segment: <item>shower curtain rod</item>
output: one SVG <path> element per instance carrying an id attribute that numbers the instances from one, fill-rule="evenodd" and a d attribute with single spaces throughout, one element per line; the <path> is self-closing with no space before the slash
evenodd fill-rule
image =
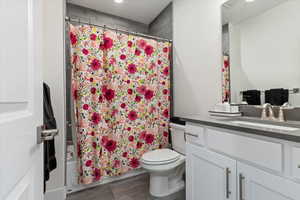
<path id="1" fill-rule="evenodd" d="M 67 17 L 66 16 L 65 21 L 70 22 L 72 22 L 86 25 L 90 25 L 102 28 L 111 30 L 128 34 L 130 34 L 134 35 L 148 38 L 161 41 L 165 41 L 173 43 L 172 42 L 172 40 L 167 39 L 153 36 L 141 33 L 136 32 L 132 32 L 116 28 L 114 28 L 104 25 L 99 25 L 86 22 L 82 22 L 79 17 L 76 21 L 76 19 L 69 18 L 71 17 Z"/>

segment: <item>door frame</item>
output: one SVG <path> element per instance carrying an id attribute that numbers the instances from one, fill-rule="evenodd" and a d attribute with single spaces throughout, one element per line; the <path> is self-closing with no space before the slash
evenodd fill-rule
<path id="1" fill-rule="evenodd" d="M 66 0 L 52 0 L 50 1 L 44 1 L 44 31 L 44 67 L 43 80 L 48 83 L 51 90 L 51 96 L 54 113 L 60 133 L 55 139 L 56 149 L 57 169 L 50 173 L 50 179 L 47 183 L 47 189 L 45 195 L 45 200 L 53 200 L 51 199 L 64 200 L 66 197 L 66 105 L 65 101 L 66 93 L 66 75 L 65 71 L 66 67 L 65 48 L 65 26 L 66 4 Z"/>

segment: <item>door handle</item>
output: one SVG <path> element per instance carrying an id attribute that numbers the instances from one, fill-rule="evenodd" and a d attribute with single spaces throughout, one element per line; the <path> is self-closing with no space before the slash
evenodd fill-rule
<path id="1" fill-rule="evenodd" d="M 226 168 L 226 198 L 229 199 L 231 194 L 229 182 L 229 177 L 231 173 L 230 169 L 228 168 Z"/>
<path id="2" fill-rule="evenodd" d="M 37 144 L 40 144 L 45 141 L 53 140 L 55 136 L 57 136 L 59 132 L 59 130 L 57 129 L 50 129 L 44 130 L 42 126 L 38 126 L 40 127 L 37 127 Z"/>
<path id="3" fill-rule="evenodd" d="M 239 174 L 239 200 L 245 200 L 244 196 L 243 187 L 243 183 L 245 179 L 245 177 L 241 174 Z"/>

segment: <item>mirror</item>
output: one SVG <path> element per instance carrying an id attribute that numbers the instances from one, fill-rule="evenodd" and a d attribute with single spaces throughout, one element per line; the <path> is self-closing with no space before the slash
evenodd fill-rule
<path id="1" fill-rule="evenodd" d="M 223 80 L 223 101 L 240 104 L 246 102 L 250 105 L 258 105 L 267 102 L 276 105 L 282 105 L 286 101 L 295 106 L 300 106 L 300 94 L 299 94 L 300 82 L 300 0 L 230 0 L 222 5 L 222 26 L 223 56 L 224 64 L 222 68 Z"/>

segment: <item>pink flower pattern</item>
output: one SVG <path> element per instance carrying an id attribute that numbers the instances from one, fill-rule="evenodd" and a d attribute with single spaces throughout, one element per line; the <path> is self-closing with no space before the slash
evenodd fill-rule
<path id="1" fill-rule="evenodd" d="M 222 76 L 222 102 L 229 102 L 230 98 L 230 63 L 229 56 L 223 56 Z"/>
<path id="2" fill-rule="evenodd" d="M 131 35 L 118 33 L 91 26 L 82 25 L 78 26 L 70 25 L 71 56 L 72 70 L 72 90 L 77 133 L 79 183 L 90 184 L 106 176 L 118 176 L 141 166 L 139 160 L 144 153 L 156 149 L 166 147 L 168 143 L 169 113 L 170 105 L 170 82 L 169 71 L 170 63 L 169 56 L 170 42 L 160 42 Z"/>

